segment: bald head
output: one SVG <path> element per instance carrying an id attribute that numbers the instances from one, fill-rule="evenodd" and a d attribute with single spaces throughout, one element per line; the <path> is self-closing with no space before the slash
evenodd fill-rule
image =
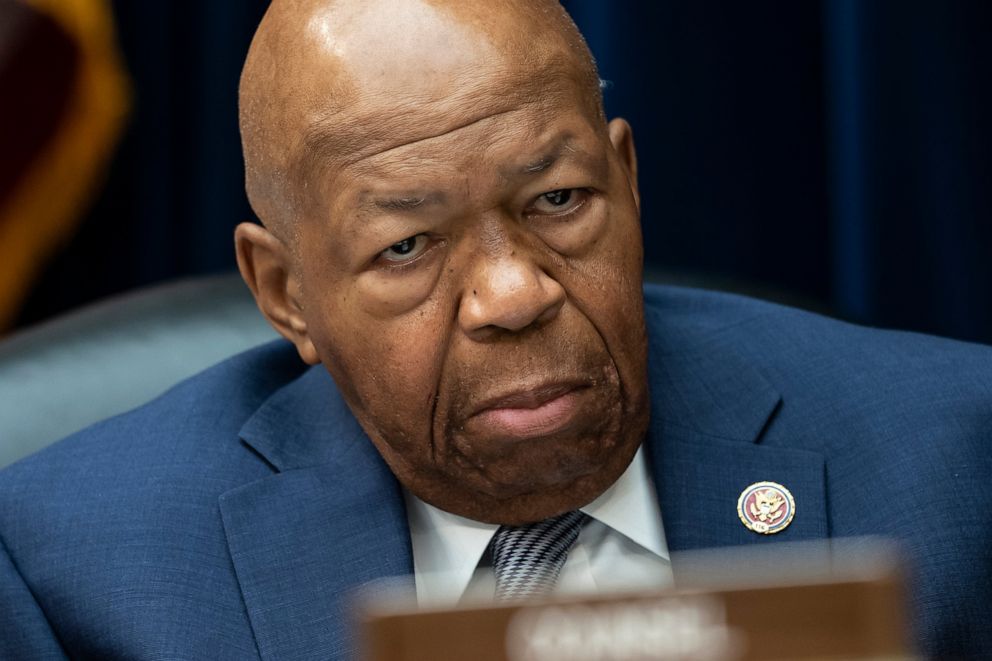
<path id="1" fill-rule="evenodd" d="M 439 135 L 459 127 L 426 124 L 432 108 L 462 107 L 482 117 L 499 111 L 501 103 L 559 99 L 579 88 L 591 114 L 604 124 L 597 72 L 587 46 L 566 12 L 556 0 L 508 0 L 497 3 L 449 0 L 274 0 L 255 36 L 242 75 L 240 91 L 240 124 L 246 167 L 246 187 L 251 204 L 262 222 L 285 241 L 293 243 L 295 220 L 313 212 L 314 180 L 328 167 L 352 163 L 425 135 Z"/>

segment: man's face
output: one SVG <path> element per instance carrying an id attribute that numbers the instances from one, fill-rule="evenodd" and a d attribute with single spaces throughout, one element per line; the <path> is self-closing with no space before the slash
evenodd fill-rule
<path id="1" fill-rule="evenodd" d="M 384 102 L 403 122 L 378 149 L 318 159 L 305 180 L 311 206 L 300 223 L 295 268 L 307 343 L 334 377 L 351 409 L 401 483 L 419 497 L 443 509 L 476 519 L 511 524 L 541 519 L 589 503 L 621 475 L 639 445 L 647 425 L 646 348 L 640 287 L 642 258 L 632 146 L 627 125 L 619 120 L 605 127 L 576 83 L 547 70 L 535 72 L 523 86 L 496 73 L 473 98 L 435 95 L 430 103 L 406 103 L 372 94 L 352 105 L 341 122 L 375 131 Z M 446 78 L 443 85 L 461 90 L 477 81 Z"/>

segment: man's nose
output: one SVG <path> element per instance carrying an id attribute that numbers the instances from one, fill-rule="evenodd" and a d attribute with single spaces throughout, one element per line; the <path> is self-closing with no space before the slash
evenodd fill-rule
<path id="1" fill-rule="evenodd" d="M 527 257 L 512 251 L 503 255 L 488 255 L 483 257 L 467 283 L 459 310 L 459 322 L 465 333 L 474 339 L 484 340 L 501 331 L 519 332 L 533 325 L 540 325 L 555 318 L 565 301 L 566 296 L 564 288 L 537 264 Z"/>

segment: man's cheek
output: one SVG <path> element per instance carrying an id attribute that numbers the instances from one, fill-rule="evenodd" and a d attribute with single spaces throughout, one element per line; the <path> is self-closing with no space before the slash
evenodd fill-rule
<path id="1" fill-rule="evenodd" d="M 437 249 L 432 253 L 424 258 L 424 264 L 416 269 L 401 276 L 391 275 L 387 272 L 371 270 L 357 277 L 354 288 L 355 294 L 362 303 L 362 310 L 369 318 L 378 323 L 390 324 L 399 319 L 416 319 L 422 316 L 435 306 L 432 296 L 438 288 L 438 282 L 443 272 L 444 261 L 440 258 L 444 251 Z"/>
<path id="2" fill-rule="evenodd" d="M 361 393 L 367 407 L 390 420 L 396 419 L 405 428 L 429 426 L 440 372 L 439 348 L 433 344 L 417 342 L 415 329 L 398 335 L 380 335 L 378 339 L 368 343 L 362 351 L 365 358 L 357 369 L 353 370 L 355 379 L 362 384 Z M 368 335 L 375 336 L 377 331 L 370 331 Z"/>
<path id="3" fill-rule="evenodd" d="M 569 278 L 568 295 L 590 320 L 604 339 L 623 335 L 640 326 L 641 312 L 641 274 L 638 261 L 627 264 L 600 258 L 574 264 Z"/>
<path id="4" fill-rule="evenodd" d="M 628 258 L 628 263 L 598 259 L 576 266 L 576 285 L 571 288 L 570 295 L 600 336 L 618 371 L 624 390 L 639 379 L 646 361 L 646 342 L 644 326 L 640 271 L 640 263 L 636 256 Z"/>

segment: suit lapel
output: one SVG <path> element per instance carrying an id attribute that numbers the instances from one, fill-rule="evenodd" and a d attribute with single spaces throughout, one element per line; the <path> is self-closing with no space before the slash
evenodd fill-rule
<path id="1" fill-rule="evenodd" d="M 765 430 L 772 422 L 782 400 L 773 386 L 734 350 L 732 333 L 701 334 L 696 326 L 683 331 L 648 307 L 650 381 L 652 389 L 652 423 L 646 443 L 655 478 L 667 541 L 671 551 L 827 537 L 828 532 L 825 496 L 825 464 L 821 454 L 759 443 Z M 744 488 L 758 481 L 775 481 L 787 487 L 796 499 L 796 514 L 790 526 L 776 535 L 760 535 L 747 529 L 737 515 L 737 500 Z"/>
<path id="2" fill-rule="evenodd" d="M 412 562 L 403 500 L 397 483 L 341 399 L 328 374 L 317 367 L 270 398 L 242 430 L 242 439 L 280 472 L 222 495 L 219 503 L 233 563 L 262 659 L 327 659 L 347 655 L 352 646 L 347 602 L 353 588 L 377 579 L 412 574 Z"/>

